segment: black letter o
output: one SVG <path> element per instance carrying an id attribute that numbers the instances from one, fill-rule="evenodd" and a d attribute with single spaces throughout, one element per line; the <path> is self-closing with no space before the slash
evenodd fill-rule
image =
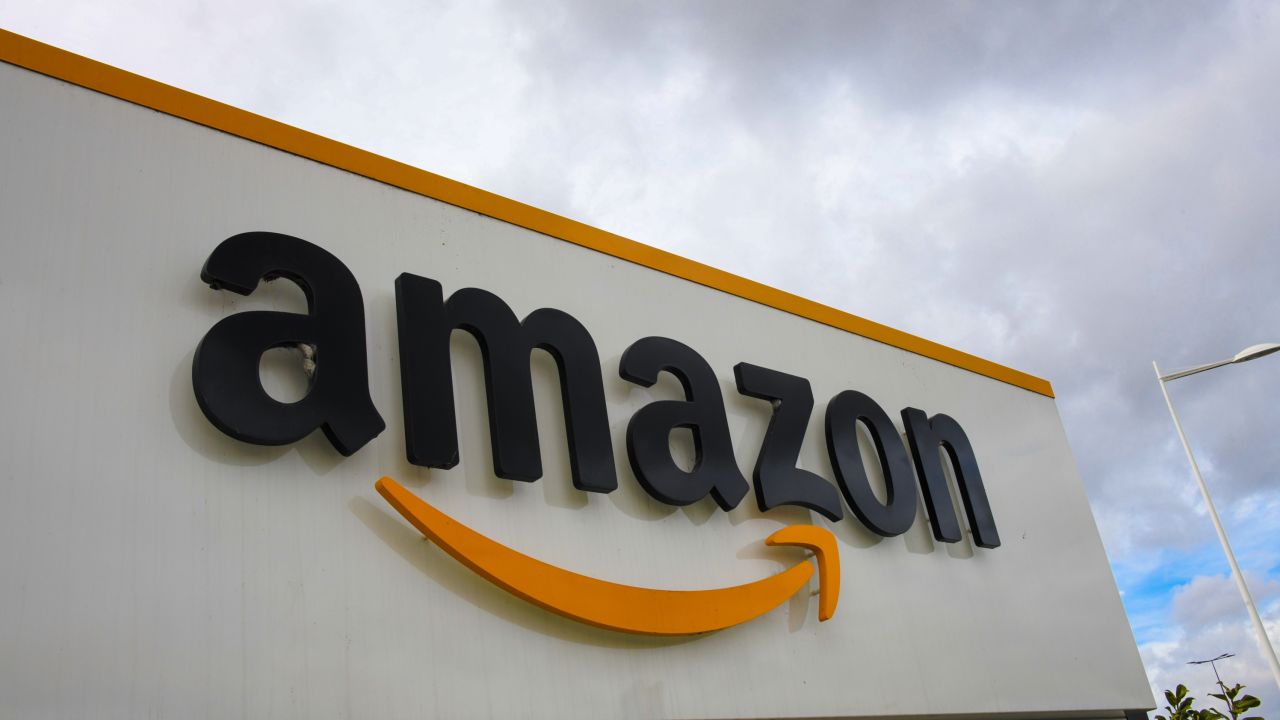
<path id="1" fill-rule="evenodd" d="M 899 535 L 909 529 L 915 517 L 916 497 L 913 473 L 906 449 L 894 425 L 882 408 L 866 395 L 850 389 L 836 395 L 828 405 L 825 422 L 828 451 L 839 487 L 852 511 L 867 528 L 880 535 L 888 537 Z M 858 442 L 857 424 L 860 420 L 866 426 L 875 446 L 886 484 L 887 502 L 881 503 L 870 488 Z"/>

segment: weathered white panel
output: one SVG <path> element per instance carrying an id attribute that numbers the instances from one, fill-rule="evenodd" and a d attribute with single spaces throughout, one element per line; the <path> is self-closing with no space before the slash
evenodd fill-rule
<path id="1" fill-rule="evenodd" d="M 528 231 L 0 63 L 0 608 L 0 708 L 13 717 L 691 717 L 979 714 L 1118 710 L 1151 705 L 1151 695 L 1052 399 Z M 815 598 L 802 598 L 745 626 L 691 639 L 644 639 L 581 626 L 507 596 L 426 542 L 375 494 L 372 482 L 387 473 L 473 528 L 536 557 L 595 577 L 654 587 L 705 588 L 752 581 L 796 561 L 797 550 L 763 548 L 761 540 L 782 524 L 826 521 L 794 507 L 760 515 L 751 496 L 727 515 L 707 500 L 680 510 L 649 500 L 631 476 L 624 450 L 625 424 L 635 408 L 679 392 L 674 381 L 643 390 L 616 377 L 618 358 L 629 343 L 646 335 L 667 335 L 697 348 L 721 377 L 739 464 L 748 477 L 769 415 L 768 404 L 737 395 L 730 368 L 742 360 L 808 377 L 818 401 L 801 464 L 831 479 L 820 423 L 826 399 L 848 387 L 868 393 L 893 415 L 907 404 L 958 418 L 974 443 L 1004 545 L 994 550 L 933 542 L 922 512 L 905 536 L 879 540 L 850 517 L 831 527 L 840 541 L 845 584 L 836 618 L 819 625 Z M 360 280 L 365 297 L 372 393 L 389 429 L 347 460 L 317 434 L 291 448 L 259 448 L 224 437 L 203 418 L 192 397 L 189 363 L 198 340 L 219 318 L 250 308 L 304 309 L 300 292 L 280 280 L 245 298 L 205 287 L 197 273 L 218 241 L 247 229 L 283 232 L 315 242 L 342 258 Z M 463 463 L 449 472 L 414 468 L 405 461 L 392 281 L 401 271 L 497 292 L 521 316 L 541 306 L 562 308 L 586 324 L 601 351 L 621 488 L 608 496 L 579 493 L 570 484 L 554 365 L 540 352 L 534 364 L 545 474 L 536 484 L 511 483 L 491 475 L 478 352 L 469 337 L 454 339 Z"/>

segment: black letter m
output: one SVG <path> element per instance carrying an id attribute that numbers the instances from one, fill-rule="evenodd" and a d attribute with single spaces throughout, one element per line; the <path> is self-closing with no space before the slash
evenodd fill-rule
<path id="1" fill-rule="evenodd" d="M 441 468 L 453 467 L 459 460 L 449 341 L 453 329 L 465 330 L 478 341 L 483 359 L 494 472 L 498 477 L 532 482 L 543 475 L 530 370 L 530 354 L 535 347 L 551 353 L 558 367 L 574 485 L 577 489 L 610 493 L 617 485 L 598 352 L 588 331 L 573 317 L 556 309 L 537 309 L 520 322 L 504 301 L 490 292 L 472 288 L 460 289 L 444 301 L 440 283 L 404 272 L 396 281 L 396 290 L 407 456 L 414 465 Z"/>

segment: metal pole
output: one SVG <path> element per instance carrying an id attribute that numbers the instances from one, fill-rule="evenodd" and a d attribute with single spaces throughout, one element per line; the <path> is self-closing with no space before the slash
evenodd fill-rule
<path id="1" fill-rule="evenodd" d="M 1216 661 L 1210 661 L 1211 666 L 1215 674 L 1216 681 L 1225 696 L 1227 692 L 1227 688 L 1221 679 L 1220 675 L 1216 669 Z M 1234 713 L 1234 708 L 1230 708 L 1233 713 Z M 1228 701 L 1229 705 L 1230 701 Z"/>
<path id="2" fill-rule="evenodd" d="M 1156 375 L 1179 437 L 1198 484 L 1210 517 L 1230 566 L 1234 580 L 1248 611 L 1254 627 L 1263 657 L 1267 659 L 1277 687 L 1280 688 L 1280 664 L 1241 572 L 1205 483 L 1176 413 L 1157 364 L 1153 361 Z"/>

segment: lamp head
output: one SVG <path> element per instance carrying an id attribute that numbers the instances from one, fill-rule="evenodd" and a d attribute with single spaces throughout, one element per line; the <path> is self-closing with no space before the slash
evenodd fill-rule
<path id="1" fill-rule="evenodd" d="M 1238 363 L 1255 359 L 1275 352 L 1280 351 L 1280 343 L 1264 343 L 1251 346 L 1242 350 L 1235 355 L 1231 362 Z"/>

